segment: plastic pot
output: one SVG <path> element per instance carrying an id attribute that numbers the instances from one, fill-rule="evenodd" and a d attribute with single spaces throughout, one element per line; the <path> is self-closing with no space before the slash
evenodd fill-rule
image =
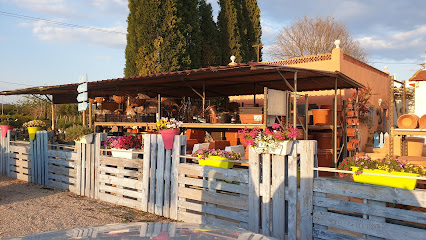
<path id="1" fill-rule="evenodd" d="M 7 135 L 7 131 L 9 130 L 12 130 L 13 128 L 12 126 L 6 125 L 0 125 L 1 130 L 1 134 L 4 139 Z"/>
<path id="2" fill-rule="evenodd" d="M 330 109 L 313 109 L 311 110 L 313 115 L 314 125 L 330 125 L 332 124 L 331 111 Z"/>
<path id="3" fill-rule="evenodd" d="M 179 128 L 174 128 L 176 129 L 165 129 L 160 131 L 160 133 L 162 136 L 162 137 L 164 144 L 165 149 L 173 149 L 173 146 L 174 136 L 179 134 L 180 130 Z"/>

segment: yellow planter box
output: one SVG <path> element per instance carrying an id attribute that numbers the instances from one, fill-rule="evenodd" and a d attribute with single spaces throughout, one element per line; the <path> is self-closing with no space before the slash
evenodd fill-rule
<path id="1" fill-rule="evenodd" d="M 355 182 L 365 183 L 384 186 L 414 190 L 418 179 L 413 179 L 393 177 L 377 176 L 361 174 L 357 175 L 358 174 L 353 174 L 353 178 Z M 363 172 L 370 173 L 374 173 L 391 175 L 400 176 L 407 176 L 418 177 L 419 174 L 400 172 L 389 172 L 385 170 L 381 170 L 375 169 L 374 170 L 368 169 L 364 169 Z M 351 167 L 352 171 L 357 171 L 359 167 Z"/>
<path id="2" fill-rule="evenodd" d="M 229 160 L 229 159 L 218 156 L 208 156 L 207 159 L 199 159 L 199 165 L 215 167 L 224 168 L 233 168 L 234 162 L 220 161 L 221 160 Z M 210 159 L 218 159 L 216 160 L 208 160 Z"/>

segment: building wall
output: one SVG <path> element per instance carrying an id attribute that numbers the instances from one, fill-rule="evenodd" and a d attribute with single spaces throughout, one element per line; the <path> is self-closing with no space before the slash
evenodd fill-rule
<path id="1" fill-rule="evenodd" d="M 381 71 L 344 54 L 341 48 L 334 48 L 331 54 L 324 54 L 271 62 L 266 62 L 266 64 L 277 65 L 288 65 L 294 67 L 306 68 L 310 69 L 332 71 L 338 71 L 359 82 L 366 86 L 369 86 L 372 90 L 373 95 L 370 100 L 375 109 L 386 107 L 389 100 L 389 87 L 390 81 L 389 74 Z M 319 91 L 301 92 L 300 95 L 309 94 L 309 104 L 316 104 L 320 107 L 322 105 L 331 105 L 333 102 L 334 94 L 334 90 L 329 90 L 327 91 Z M 342 90 L 338 90 L 338 105 L 342 104 L 342 101 L 347 99 L 353 96 L 355 89 L 346 89 Z M 364 146 L 368 137 L 368 126 L 360 126 L 361 141 L 361 145 Z M 246 102 L 246 104 L 253 104 L 252 97 L 234 97 L 230 99 L 233 101 L 242 102 Z M 371 129 L 375 132 L 378 128 L 379 124 L 378 125 L 379 115 L 374 117 L 375 121 Z M 256 102 L 263 103 L 263 95 L 259 95 Z M 302 96 L 298 102 L 300 104 L 304 103 L 304 99 Z M 383 106 L 379 106 L 379 99 L 382 99 Z M 426 104 L 424 104 L 425 108 L 426 110 Z"/>
<path id="2" fill-rule="evenodd" d="M 415 84 L 415 114 L 419 116 L 420 117 L 426 114 L 426 81 L 417 81 Z"/>

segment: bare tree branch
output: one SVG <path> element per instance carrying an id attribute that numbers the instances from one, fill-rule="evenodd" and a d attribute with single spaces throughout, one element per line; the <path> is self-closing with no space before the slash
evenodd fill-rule
<path id="1" fill-rule="evenodd" d="M 341 47 L 345 53 L 361 61 L 366 62 L 368 61 L 368 55 L 365 49 L 361 47 L 358 41 L 352 38 L 345 24 L 335 20 L 332 16 L 325 17 L 318 17 L 312 18 L 305 16 L 298 19 L 291 25 L 284 27 L 276 37 L 274 45 L 271 48 L 269 55 L 277 60 L 321 54 L 330 53 L 334 47 L 333 42 L 338 38 L 341 42 Z"/>

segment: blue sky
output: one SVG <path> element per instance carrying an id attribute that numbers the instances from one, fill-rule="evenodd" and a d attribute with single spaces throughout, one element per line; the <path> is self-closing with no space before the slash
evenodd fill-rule
<path id="1" fill-rule="evenodd" d="M 125 0 L 0 0 L 0 67 L 1 71 L 0 82 L 2 91 L 33 86 L 62 84 L 78 82 L 79 77 L 87 73 L 90 81 L 122 77 L 125 62 L 124 53 L 126 38 L 128 8 Z M 409 79 L 421 66 L 417 64 L 425 63 L 426 37 L 426 0 L 396 0 L 392 1 L 380 0 L 361 1 L 347 0 L 309 0 L 299 1 L 277 0 L 258 0 L 261 11 L 262 41 L 265 45 L 264 60 L 272 60 L 267 54 L 268 49 L 281 28 L 290 23 L 296 18 L 304 16 L 332 16 L 346 23 L 354 38 L 360 40 L 362 45 L 369 52 L 371 65 L 381 70 L 387 65 L 391 74 L 396 74 L 399 80 Z M 105 31 L 97 31 L 84 28 L 71 27 L 26 19 L 6 16 L 5 12 L 95 28 Z M 216 0 L 209 1 L 213 4 L 216 16 L 218 9 Z M 16 97 L 5 97 L 4 102 L 16 101 Z"/>

